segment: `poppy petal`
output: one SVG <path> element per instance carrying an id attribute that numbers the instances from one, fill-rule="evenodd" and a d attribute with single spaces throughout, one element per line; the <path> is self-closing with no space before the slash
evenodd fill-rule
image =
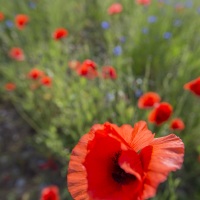
<path id="1" fill-rule="evenodd" d="M 180 138 L 173 134 L 163 137 L 154 139 L 150 144 L 150 145 L 146 147 L 142 150 L 140 154 L 144 172 L 146 172 L 146 176 L 144 185 L 143 198 L 146 199 L 154 196 L 159 183 L 165 181 L 170 171 L 174 171 L 181 168 L 182 162 L 183 164 L 184 149 L 184 145 Z"/>

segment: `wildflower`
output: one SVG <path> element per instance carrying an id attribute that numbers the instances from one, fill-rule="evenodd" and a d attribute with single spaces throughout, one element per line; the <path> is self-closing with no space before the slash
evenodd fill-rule
<path id="1" fill-rule="evenodd" d="M 126 37 L 122 36 L 123 37 L 119 37 L 121 38 L 119 39 L 121 43 L 127 42 L 126 41 Z"/>
<path id="2" fill-rule="evenodd" d="M 20 30 L 24 29 L 27 24 L 29 21 L 29 17 L 27 15 L 23 14 L 20 14 L 16 15 L 15 19 L 15 23 L 16 27 Z"/>
<path id="3" fill-rule="evenodd" d="M 168 103 L 167 102 L 163 102 L 161 103 L 152 110 L 149 115 L 148 118 L 151 123 L 155 123 L 156 125 L 160 125 L 169 119 L 173 111 L 173 110 L 172 106 Z"/>
<path id="4" fill-rule="evenodd" d="M 102 77 L 105 79 L 116 79 L 117 77 L 116 70 L 111 66 L 106 66 L 102 67 Z"/>
<path id="5" fill-rule="evenodd" d="M 182 25 L 182 21 L 178 19 L 176 19 L 175 21 L 174 19 L 173 25 L 177 27 L 181 26 Z"/>
<path id="6" fill-rule="evenodd" d="M 40 200 L 60 200 L 59 191 L 58 187 L 54 185 L 46 187 L 42 190 Z"/>
<path id="7" fill-rule="evenodd" d="M 172 33 L 168 32 L 166 32 L 163 34 L 163 38 L 166 39 L 170 39 L 172 37 Z"/>
<path id="8" fill-rule="evenodd" d="M 73 150 L 70 159 L 67 178 L 69 191 L 74 199 L 121 199 L 126 200 L 147 199 L 155 196 L 158 185 L 162 182 L 166 180 L 169 173 L 181 168 L 184 154 L 184 145 L 180 138 L 173 134 L 159 138 L 154 138 L 154 134 L 149 130 L 148 130 L 146 122 L 141 121 L 137 123 L 133 127 L 127 124 L 125 124 L 120 127 L 114 124 L 107 122 L 103 124 L 95 124 L 88 133 L 83 136 Z"/>
<path id="9" fill-rule="evenodd" d="M 142 90 L 140 89 L 136 89 L 134 93 L 135 97 L 138 98 L 142 96 L 143 94 Z"/>
<path id="10" fill-rule="evenodd" d="M 175 8 L 176 12 L 180 13 L 184 11 L 185 8 L 183 7 L 185 6 L 179 3 L 175 5 Z"/>
<path id="11" fill-rule="evenodd" d="M 146 93 L 141 96 L 140 97 L 138 101 L 138 107 L 141 109 L 146 109 L 154 107 L 155 105 L 159 103 L 161 99 L 159 95 L 157 93 L 153 92 L 148 92 Z"/>
<path id="12" fill-rule="evenodd" d="M 48 76 L 43 76 L 40 81 L 42 85 L 49 87 L 51 86 L 52 82 L 52 78 Z"/>
<path id="13" fill-rule="evenodd" d="M 113 50 L 113 54 L 117 56 L 121 55 L 122 54 L 122 50 L 121 46 L 117 45 L 119 46 L 116 46 Z"/>
<path id="14" fill-rule="evenodd" d="M 28 4 L 31 9 L 35 9 L 36 8 L 36 4 L 34 2 L 30 1 Z"/>
<path id="15" fill-rule="evenodd" d="M 31 70 L 28 74 L 28 77 L 35 80 L 39 79 L 40 77 L 44 75 L 43 71 L 40 70 L 36 68 L 34 68 L 32 69 Z"/>
<path id="16" fill-rule="evenodd" d="M 6 19 L 5 24 L 8 28 L 12 28 L 13 26 L 13 22 L 11 20 L 7 20 Z"/>
<path id="17" fill-rule="evenodd" d="M 109 22 L 105 21 L 104 21 L 101 23 L 101 27 L 104 29 L 109 29 L 110 27 L 110 26 Z"/>
<path id="18" fill-rule="evenodd" d="M 142 33 L 144 34 L 148 34 L 149 30 L 149 29 L 145 27 L 145 28 L 142 29 Z"/>
<path id="19" fill-rule="evenodd" d="M 4 85 L 5 90 L 10 91 L 12 91 L 16 89 L 16 84 L 11 82 L 7 83 Z"/>
<path id="20" fill-rule="evenodd" d="M 68 30 L 67 30 L 64 28 L 59 28 L 55 30 L 53 34 L 53 39 L 58 40 L 62 39 L 68 36 Z"/>
<path id="21" fill-rule="evenodd" d="M 9 52 L 9 54 L 10 58 L 11 58 L 17 61 L 24 61 L 25 59 L 24 53 L 22 49 L 18 47 L 13 47 Z"/>
<path id="22" fill-rule="evenodd" d="M 183 120 L 179 118 L 175 118 L 171 121 L 170 128 L 170 129 L 175 130 L 180 130 L 180 131 L 184 129 L 185 127 L 185 125 L 183 121 L 181 121 Z"/>
<path id="23" fill-rule="evenodd" d="M 79 67 L 80 69 L 81 63 L 80 62 L 76 60 L 71 60 L 73 61 L 69 61 L 68 64 L 69 68 L 70 68 L 74 70 L 78 70 Z"/>
<path id="24" fill-rule="evenodd" d="M 0 12 L 0 22 L 4 20 L 5 17 L 3 12 Z"/>
<path id="25" fill-rule="evenodd" d="M 188 90 L 195 94 L 195 95 L 200 96 L 200 77 L 197 78 L 189 82 L 184 85 L 184 89 Z"/>
<path id="26" fill-rule="evenodd" d="M 144 6 L 151 4 L 151 0 L 136 0 L 136 3 L 142 5 L 146 5 Z"/>
<path id="27" fill-rule="evenodd" d="M 155 23 L 157 21 L 157 17 L 155 16 L 149 16 L 148 18 L 148 22 L 151 23 Z"/>
<path id="28" fill-rule="evenodd" d="M 123 8 L 121 4 L 119 3 L 113 3 L 108 9 L 107 11 L 109 15 L 112 15 L 117 14 L 122 12 Z"/>
<path id="29" fill-rule="evenodd" d="M 77 70 L 77 73 L 81 76 L 91 79 L 92 79 L 98 76 L 98 74 L 96 68 L 96 63 L 93 61 L 88 59 L 86 60 L 85 60 Z"/>

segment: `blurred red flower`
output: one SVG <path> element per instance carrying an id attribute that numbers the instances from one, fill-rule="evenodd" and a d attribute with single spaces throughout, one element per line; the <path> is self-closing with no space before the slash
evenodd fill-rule
<path id="1" fill-rule="evenodd" d="M 136 0 L 136 3 L 139 4 L 143 5 L 147 5 L 151 4 L 151 0 Z"/>
<path id="2" fill-rule="evenodd" d="M 154 124 L 159 125 L 163 123 L 169 119 L 173 111 L 173 110 L 172 106 L 168 103 L 167 102 L 163 102 L 161 103 L 152 110 L 149 114 L 148 118 L 151 123 L 156 123 Z"/>
<path id="3" fill-rule="evenodd" d="M 52 84 L 52 78 L 48 76 L 43 76 L 40 81 L 42 85 L 50 87 Z"/>
<path id="4" fill-rule="evenodd" d="M 55 30 L 53 34 L 53 38 L 56 40 L 59 40 L 68 36 L 68 31 L 64 28 L 59 28 Z"/>
<path id="5" fill-rule="evenodd" d="M 36 68 L 33 68 L 33 70 L 32 68 L 28 74 L 28 77 L 32 79 L 36 80 L 43 76 L 44 74 L 44 72 Z"/>
<path id="6" fill-rule="evenodd" d="M 185 125 L 183 121 L 181 121 L 183 120 L 179 118 L 175 118 L 171 121 L 170 128 L 170 129 L 175 130 L 180 130 L 180 131 L 184 129 L 185 127 Z"/>
<path id="7" fill-rule="evenodd" d="M 67 178 L 69 191 L 74 199 L 100 199 L 135 200 L 141 200 L 150 198 L 155 196 L 158 185 L 165 180 L 170 172 L 181 168 L 184 154 L 184 145 L 180 138 L 173 134 L 159 138 L 154 138 L 154 134 L 147 128 L 146 122 L 140 121 L 133 127 L 127 124 L 120 127 L 114 124 L 107 122 L 102 125 L 98 124 L 94 125 L 88 133 L 83 136 L 73 150 L 70 158 Z"/>
<path id="8" fill-rule="evenodd" d="M 4 17 L 5 19 L 4 13 L 0 12 L 0 22 L 4 20 Z"/>
<path id="9" fill-rule="evenodd" d="M 13 59 L 17 61 L 24 61 L 25 60 L 25 56 L 23 50 L 21 48 L 17 47 L 13 47 L 9 52 L 9 56 Z"/>
<path id="10" fill-rule="evenodd" d="M 27 15 L 23 14 L 20 14 L 16 15 L 15 19 L 15 23 L 16 27 L 20 30 L 24 29 L 27 24 L 29 21 L 29 17 Z"/>
<path id="11" fill-rule="evenodd" d="M 96 78 L 98 75 L 98 73 L 96 69 L 96 63 L 93 61 L 88 59 L 84 61 L 77 70 L 77 73 L 81 76 L 91 79 Z"/>
<path id="12" fill-rule="evenodd" d="M 16 84 L 11 82 L 7 83 L 4 85 L 5 90 L 10 91 L 12 91 L 16 89 Z"/>
<path id="13" fill-rule="evenodd" d="M 138 107 L 141 109 L 148 109 L 153 107 L 158 103 L 159 103 L 161 99 L 159 95 L 157 93 L 153 92 L 148 92 L 146 93 L 141 96 L 140 97 L 138 100 Z"/>
<path id="14" fill-rule="evenodd" d="M 111 66 L 106 66 L 102 67 L 102 77 L 105 79 L 116 79 L 117 77 L 116 70 Z"/>
<path id="15" fill-rule="evenodd" d="M 184 85 L 184 89 L 188 90 L 195 94 L 195 95 L 200 96 L 200 77 L 197 78 L 189 82 Z"/>
<path id="16" fill-rule="evenodd" d="M 123 7 L 122 6 L 120 3 L 113 3 L 108 9 L 107 11 L 109 15 L 117 14 L 122 12 Z"/>
<path id="17" fill-rule="evenodd" d="M 54 171 L 58 170 L 58 166 L 56 162 L 52 159 L 48 159 L 47 161 L 39 165 L 39 168 L 43 170 L 48 170 L 46 169 L 54 170 Z"/>
<path id="18" fill-rule="evenodd" d="M 60 200 L 59 192 L 59 188 L 57 186 L 51 185 L 53 186 L 46 187 L 42 190 L 40 200 Z"/>
<path id="19" fill-rule="evenodd" d="M 79 67 L 80 69 L 81 63 L 80 62 L 76 60 L 71 60 L 73 61 L 69 61 L 68 64 L 69 68 L 71 68 L 73 70 L 78 70 Z"/>

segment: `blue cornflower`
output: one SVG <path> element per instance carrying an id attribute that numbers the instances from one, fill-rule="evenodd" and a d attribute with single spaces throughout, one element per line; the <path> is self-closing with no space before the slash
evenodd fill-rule
<path id="1" fill-rule="evenodd" d="M 166 32 L 163 34 L 163 38 L 166 39 L 170 39 L 172 37 L 172 33 L 170 32 Z"/>
<path id="2" fill-rule="evenodd" d="M 8 28 L 12 28 L 14 25 L 12 21 L 11 20 L 7 20 L 6 19 L 5 24 Z"/>
<path id="3" fill-rule="evenodd" d="M 151 23 L 155 23 L 157 21 L 157 17 L 155 16 L 149 16 L 148 18 L 148 22 Z"/>
<path id="4" fill-rule="evenodd" d="M 104 20 L 101 24 L 101 26 L 103 29 L 107 29 L 111 27 L 110 26 L 109 22 L 105 21 Z"/>
<path id="5" fill-rule="evenodd" d="M 30 1 L 29 3 L 29 7 L 32 9 L 35 9 L 36 8 L 36 4 L 34 2 Z"/>
<path id="6" fill-rule="evenodd" d="M 136 89 L 134 92 L 135 97 L 138 98 L 141 96 L 142 96 L 143 93 L 141 89 Z"/>
<path id="7" fill-rule="evenodd" d="M 182 25 L 182 20 L 178 19 L 176 19 L 175 21 L 174 19 L 173 25 L 178 27 Z"/>
<path id="8" fill-rule="evenodd" d="M 126 40 L 127 39 L 123 36 L 121 37 L 120 38 L 120 42 L 124 43 Z"/>
<path id="9" fill-rule="evenodd" d="M 185 7 L 190 8 L 193 6 L 193 1 L 189 0 L 185 2 Z"/>
<path id="10" fill-rule="evenodd" d="M 200 15 L 200 7 L 199 8 L 198 6 L 197 11 Z"/>
<path id="11" fill-rule="evenodd" d="M 117 56 L 122 54 L 122 50 L 121 46 L 117 45 L 119 46 L 116 46 L 113 50 L 113 54 Z"/>
<path id="12" fill-rule="evenodd" d="M 149 30 L 149 29 L 145 27 L 145 28 L 142 29 L 142 33 L 144 34 L 148 34 Z"/>

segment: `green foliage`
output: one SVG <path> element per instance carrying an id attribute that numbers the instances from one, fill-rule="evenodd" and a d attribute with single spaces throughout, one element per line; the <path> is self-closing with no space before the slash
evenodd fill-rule
<path id="1" fill-rule="evenodd" d="M 186 147 L 185 163 L 182 170 L 170 177 L 168 181 L 160 187 L 156 199 L 170 200 L 199 199 L 200 195 L 199 191 L 200 183 L 198 176 L 199 166 L 197 158 L 200 153 L 200 133 L 199 98 L 184 90 L 182 85 L 200 75 L 200 62 L 199 58 L 200 50 L 200 39 L 198 31 L 200 25 L 199 14 L 196 9 L 199 5 L 198 1 L 194 2 L 191 8 L 186 7 L 181 11 L 176 11 L 174 1 L 169 4 L 158 4 L 156 0 L 148 7 L 140 6 L 129 0 L 121 1 L 124 8 L 123 12 L 117 15 L 109 16 L 106 9 L 113 1 L 107 0 L 103 2 L 99 0 L 79 1 L 51 1 L 47 0 L 39 1 L 33 1 L 37 7 L 31 9 L 28 1 L 0 0 L 1 11 L 5 13 L 6 20 L 0 23 L 0 81 L 1 85 L 0 94 L 3 102 L 8 101 L 12 103 L 20 114 L 37 133 L 29 141 L 35 145 L 41 153 L 47 157 L 53 155 L 57 157 L 62 164 L 61 174 L 65 178 L 70 153 L 72 149 L 82 135 L 89 131 L 93 124 L 108 121 L 121 125 L 125 123 L 132 125 L 139 120 L 147 120 L 148 111 L 139 110 L 137 106 L 137 98 L 135 94 L 138 89 L 143 92 L 154 91 L 161 95 L 162 101 L 166 101 L 173 105 L 174 111 L 173 117 L 181 117 L 185 123 L 186 127 L 181 133 L 177 132 L 184 142 Z M 97 62 L 99 74 L 103 65 L 109 65 L 116 68 L 118 77 L 116 80 L 105 80 L 100 78 L 90 79 L 78 76 L 68 65 L 68 61 L 75 60 L 83 61 L 88 58 Z M 44 71 L 48 76 L 52 77 L 52 87 L 43 86 L 33 89 L 36 82 L 26 77 L 30 70 L 35 67 Z M 20 31 L 14 26 L 9 28 L 6 24 L 9 20 L 14 23 L 14 16 L 19 13 L 24 13 L 30 17 L 30 21 L 24 30 Z M 15 46 L 20 47 L 24 50 L 26 58 L 24 62 L 18 62 L 9 58 L 8 53 L 10 49 Z M 53 41 L 52 34 L 57 27 L 65 27 L 69 32 L 69 36 L 61 41 Z M 158 136 L 170 133 L 168 122 L 159 127 L 149 124 L 150 129 Z M 8 82 L 14 82 L 17 86 L 16 90 L 11 92 L 5 91 L 3 86 Z M 122 54 L 117 56 L 112 53 L 115 46 L 121 46 Z M 63 199 L 70 199 L 64 185 L 61 194 Z M 109 29 L 104 29 L 100 26 L 102 21 L 107 21 L 110 25 Z M 156 16 L 156 21 L 151 23 L 147 21 L 149 16 Z M 170 33 L 171 37 L 167 39 L 163 37 L 166 32 Z M 125 42 L 119 41 L 123 37 L 127 38 Z M 12 193 L 10 199 L 14 199 Z"/>

